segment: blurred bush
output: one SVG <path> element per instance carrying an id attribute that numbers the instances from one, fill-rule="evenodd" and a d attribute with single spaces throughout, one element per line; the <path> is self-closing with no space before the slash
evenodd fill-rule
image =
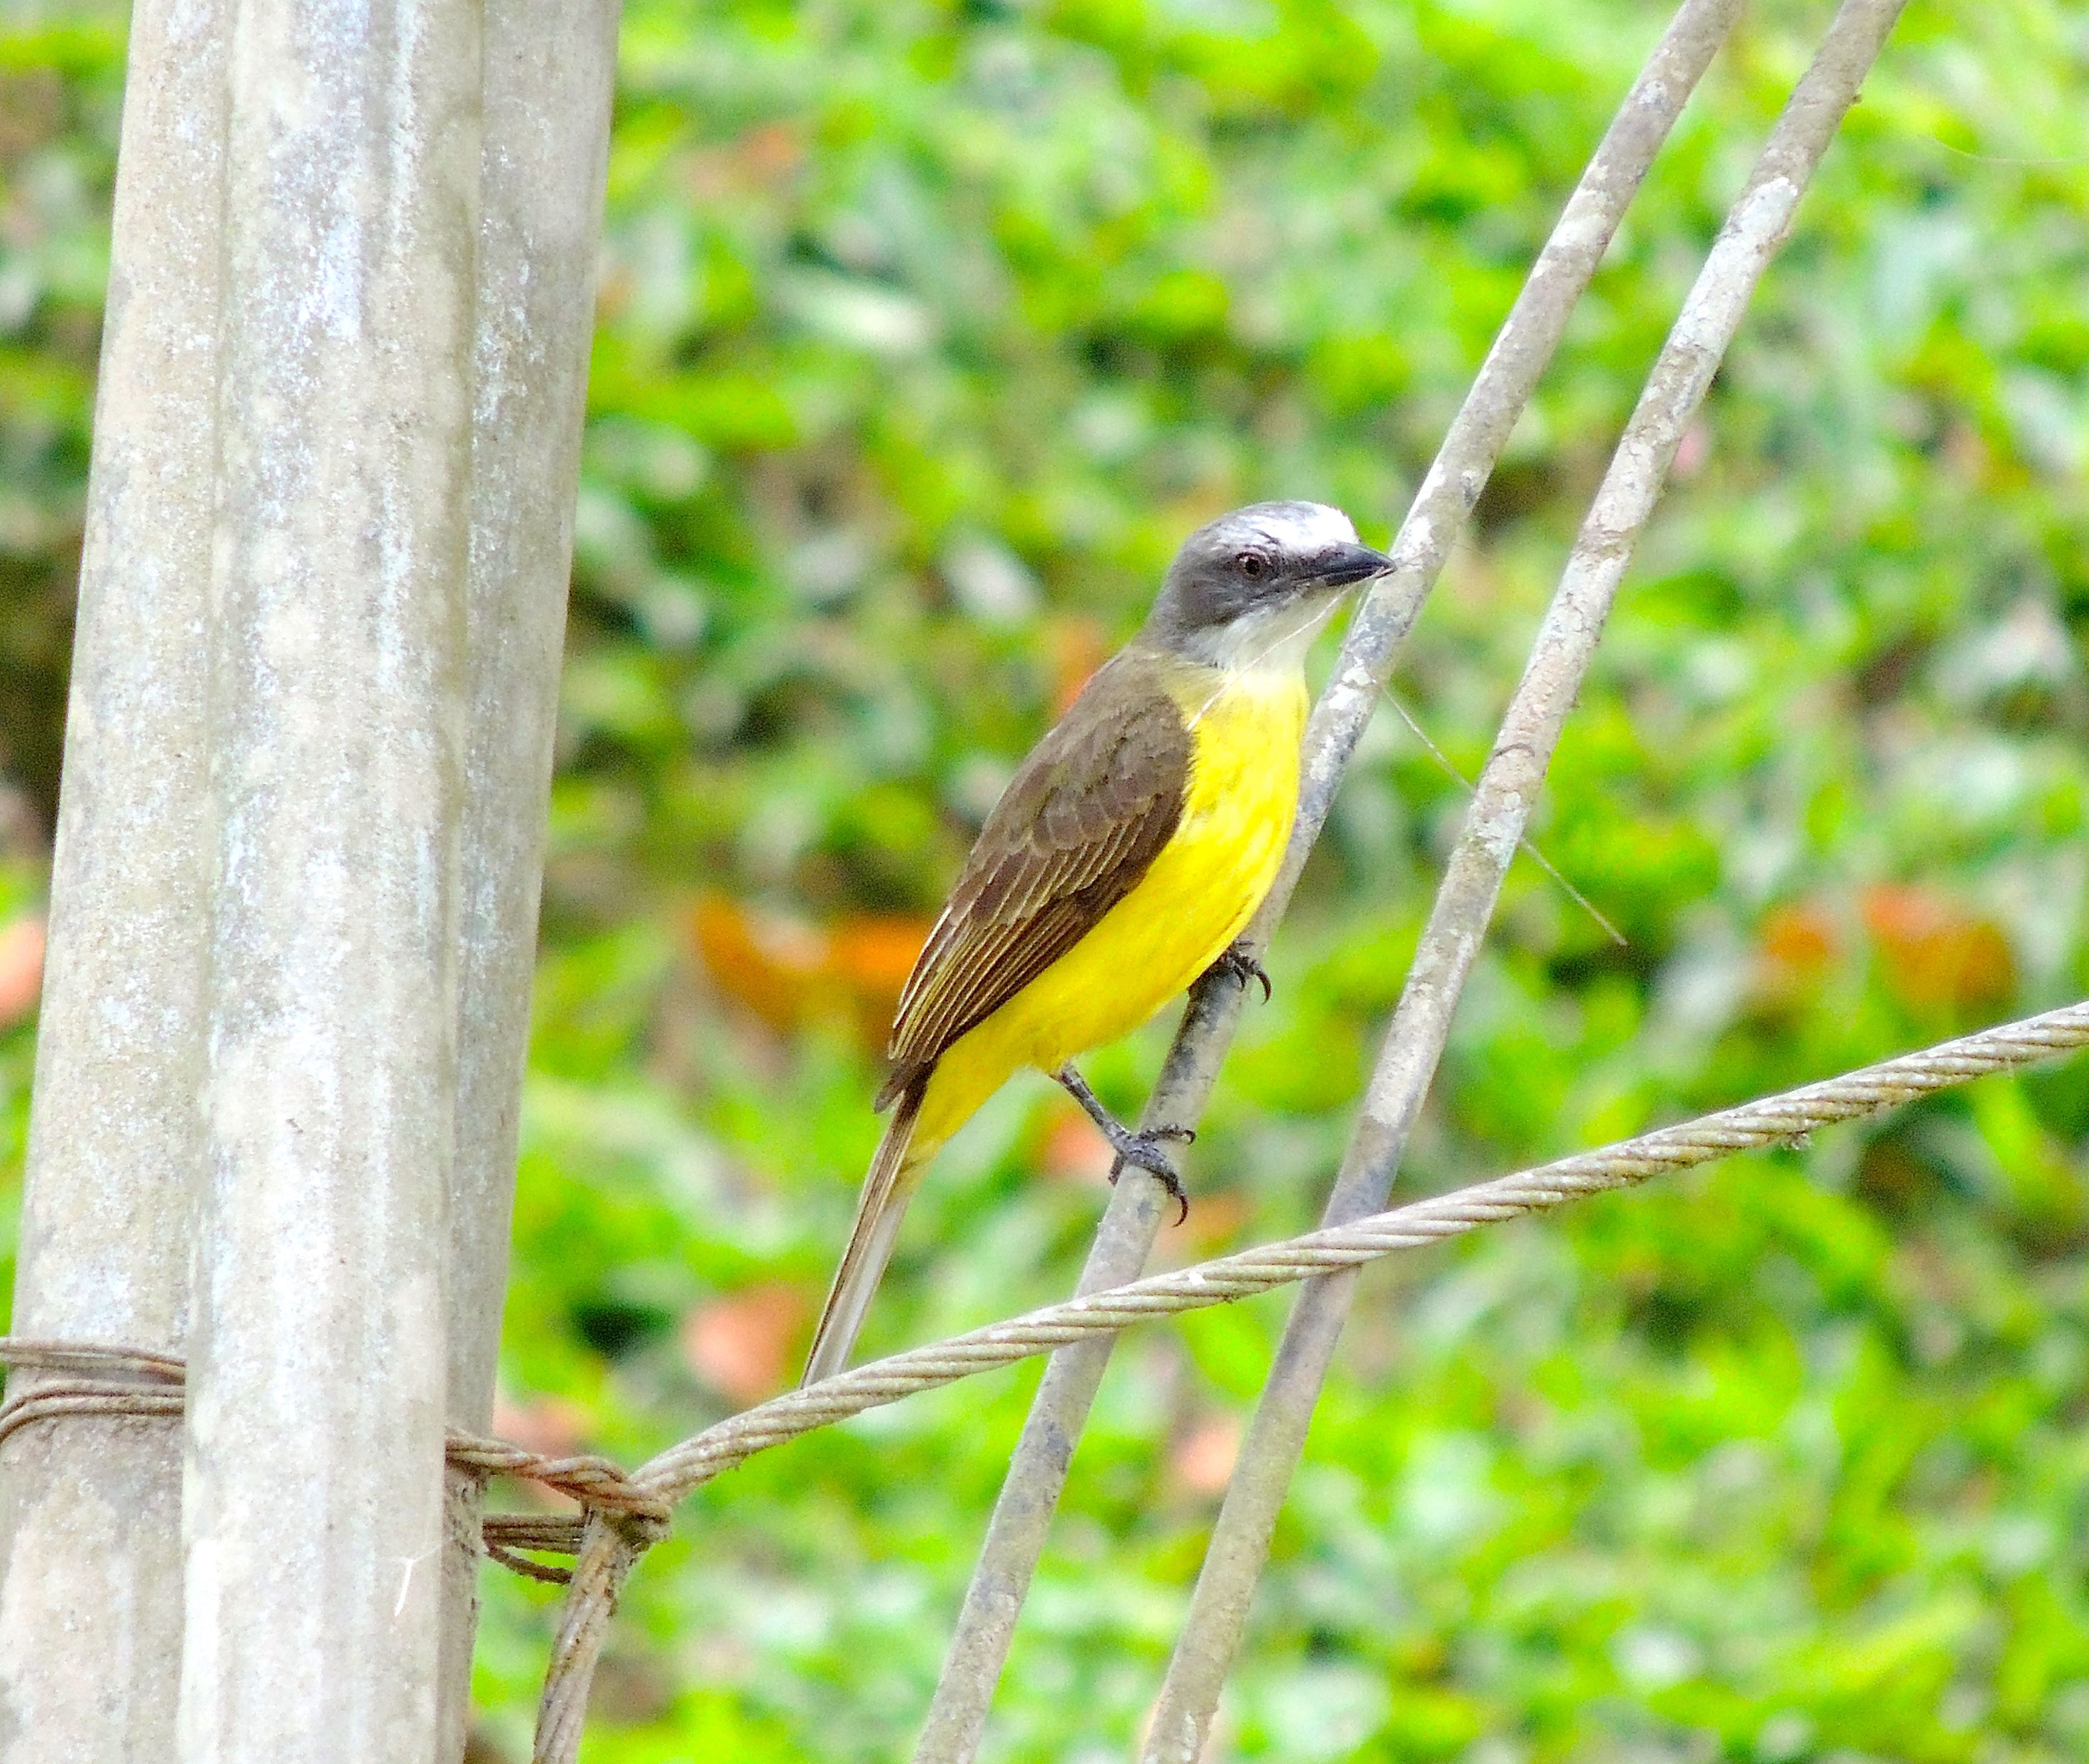
<path id="1" fill-rule="evenodd" d="M 1199 518 L 1271 494 L 1341 503 L 1383 539 L 1665 8 L 1596 0 L 630 1 L 616 122 L 508 1330 L 503 1423 L 552 1448 L 633 1457 L 790 1376 L 875 1129 L 876 1039 L 924 920 L 1002 782 L 1096 661 L 1136 624 L 1173 545 Z M 1675 476 L 1569 730 L 1535 837 L 1626 941 L 1521 863 L 1418 1136 L 1409 1191 L 1444 1187 L 2083 994 L 2089 629 L 2089 24 L 2063 0 L 1914 9 L 1811 194 Z M 1226 1756 L 1465 1761 L 2078 1758 L 2089 1746 L 2089 1067 L 1997 1080 L 1863 1130 L 1493 1234 L 1369 1276 L 1236 1676 Z M 628 1597 L 590 1753 L 607 1763 L 904 1756 L 1034 1371 L 909 1403 L 756 1461 L 693 1502 Z M 11 794 L 0 918 L 28 922 L 54 792 L 122 60 L 120 21 L 84 6 L 0 34 L 0 752 Z M 1469 776 L 1640 377 L 1827 6 L 1763 0 L 1706 82 L 1622 233 L 1401 665 L 1401 702 Z M 1284 1303 L 1263 1300 L 1143 1333 L 1121 1350 L 998 1705 L 996 1758 L 1120 1757 L 1143 1717 Z M 1172 1258 L 1302 1228 L 1315 1213 L 1463 795 L 1389 713 L 1373 726 L 1230 1063 Z M 1043 1086 L 1016 1086 L 944 1156 L 911 1221 L 866 1346 L 877 1350 L 1041 1303 L 1065 1291 L 1102 1198 L 1094 1147 Z M 538 1590 L 489 1579 L 478 1693 L 487 1758 L 520 1758 L 550 1616 Z M 32 1033 L 0 1039 L 6 1169 L 18 1173 Z M 1095 1060 L 1106 1098 L 1135 1107 L 1167 1025 Z"/>

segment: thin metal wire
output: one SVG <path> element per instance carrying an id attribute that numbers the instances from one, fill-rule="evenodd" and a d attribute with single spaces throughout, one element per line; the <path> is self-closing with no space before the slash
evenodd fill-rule
<path id="1" fill-rule="evenodd" d="M 1479 782 L 1387 1035 L 1358 1126 L 1323 1217 L 1332 1225 L 1382 1208 L 1448 1036 L 1452 1018 L 1562 731 L 1588 671 L 1637 539 L 1650 517 L 1683 436 L 1701 406 L 1764 270 L 1787 237 L 1799 202 L 1906 1 L 1844 0 L 1765 143 L 1659 354 L 1583 526 Z M 1245 1436 L 1142 1750 L 1143 1764 L 1194 1764 L 1203 1753 L 1276 1523 L 1353 1294 L 1352 1279 L 1318 1280 L 1298 1297 Z"/>
<path id="2" fill-rule="evenodd" d="M 1280 878 L 1247 936 L 1252 954 L 1266 950 L 1398 651 L 1650 164 L 1741 9 L 1741 0 L 1690 0 L 1680 8 L 1614 117 L 1503 324 L 1392 545 L 1393 566 L 1360 607 L 1304 743 L 1300 809 Z M 1114 1341 L 1104 1336 L 1055 1355 L 1036 1392 L 983 1543 L 916 1752 L 916 1764 L 958 1764 L 975 1756 L 1020 1611 Z M 1241 989 L 1220 979 L 1197 989 L 1143 1115 L 1146 1125 L 1199 1120 L 1239 1019 Z M 1134 1279 L 1146 1264 L 1164 1212 L 1163 1187 L 1142 1172 L 1118 1181 L 1075 1290 L 1092 1293 Z"/>

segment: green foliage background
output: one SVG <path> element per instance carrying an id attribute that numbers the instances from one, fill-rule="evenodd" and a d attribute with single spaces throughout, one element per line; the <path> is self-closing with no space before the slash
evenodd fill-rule
<path id="1" fill-rule="evenodd" d="M 851 916 L 932 910 L 1008 770 L 1096 645 L 1129 631 L 1174 543 L 1196 519 L 1263 496 L 1340 502 L 1383 541 L 1665 8 L 1625 0 L 628 0 L 527 1105 L 503 1390 L 524 1420 L 629 1459 L 735 1406 L 688 1343 L 707 1317 L 799 1315 L 817 1302 L 875 1124 L 876 1060 L 817 985 L 789 1027 L 749 1009 L 744 977 L 706 974 L 689 933 L 698 891 L 817 929 Z M 1427 1191 L 2089 991 L 2089 15 L 2064 0 L 1917 1 L 1812 191 L 1638 557 L 1596 675 L 1569 727 L 1537 842 L 1623 931 L 1619 948 L 1551 880 L 1521 863 L 1409 1167 L 1406 1192 Z M 1924 1764 L 2078 1758 L 2089 1751 L 2089 1061 L 1408 1259 L 1368 1275 L 1232 1685 L 1220 1754 L 1227 1758 L 1919 1760 Z M 754 1461 L 691 1504 L 628 1597 L 598 1703 L 602 1762 L 905 1757 L 1035 1369 L 917 1400 Z M 1 908 L 35 910 L 53 797 L 122 79 L 121 18 L 78 8 L 18 9 L 0 37 L 0 743 L 14 788 Z M 1762 0 L 1693 102 L 1399 668 L 1398 697 L 1469 775 L 1482 758 L 1586 493 L 1825 5 Z M 1120 1350 L 997 1705 L 996 1759 L 1121 1757 L 1143 1721 L 1216 1504 L 1198 1453 L 1246 1413 L 1286 1307 L 1269 1298 L 1145 1332 Z M 1373 725 L 1194 1156 L 1188 1256 L 1304 1228 L 1316 1212 L 1463 801 L 1389 710 Z M 1092 1182 L 1049 1179 L 1058 1107 L 1040 1084 L 1001 1097 L 941 1161 L 873 1320 L 867 1346 L 890 1349 L 1063 1293 L 1102 1200 Z M 551 1616 L 541 1590 L 490 1574 L 477 1693 L 487 1759 L 521 1758 Z M 18 1183 L 32 1027 L 1 1043 L 5 1170 Z M 1169 1025 L 1094 1061 L 1107 1097 L 1135 1108 Z"/>

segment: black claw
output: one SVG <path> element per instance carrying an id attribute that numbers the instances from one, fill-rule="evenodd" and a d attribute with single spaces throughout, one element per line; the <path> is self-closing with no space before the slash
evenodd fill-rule
<path id="1" fill-rule="evenodd" d="M 1189 1208 L 1186 1190 L 1170 1164 L 1152 1143 L 1154 1138 L 1163 1135 L 1173 1136 L 1187 1130 L 1154 1130 L 1148 1133 L 1127 1135 L 1138 1146 L 1121 1147 L 1110 1170 L 1109 1178 L 1113 1186 L 1127 1161 L 1155 1176 L 1178 1207 L 1177 1227 L 1186 1221 Z"/>
<path id="2" fill-rule="evenodd" d="M 1250 980 L 1259 981 L 1266 1003 L 1272 995 L 1272 984 L 1268 975 L 1259 961 L 1239 946 L 1236 945 L 1228 948 L 1212 964 L 1212 971 L 1221 973 L 1232 979 L 1244 990 Z"/>

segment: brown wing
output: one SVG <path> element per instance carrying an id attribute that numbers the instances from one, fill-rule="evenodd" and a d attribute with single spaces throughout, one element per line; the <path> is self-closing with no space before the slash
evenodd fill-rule
<path id="1" fill-rule="evenodd" d="M 1179 709 L 1161 685 L 1151 659 L 1130 652 L 1110 661 L 1028 757 L 989 816 L 900 998 L 890 1051 L 897 1065 L 880 1098 L 881 1107 L 966 1032 L 1010 998 L 1073 946 L 1135 886 L 1174 831 L 1182 810 L 1191 744 Z"/>

